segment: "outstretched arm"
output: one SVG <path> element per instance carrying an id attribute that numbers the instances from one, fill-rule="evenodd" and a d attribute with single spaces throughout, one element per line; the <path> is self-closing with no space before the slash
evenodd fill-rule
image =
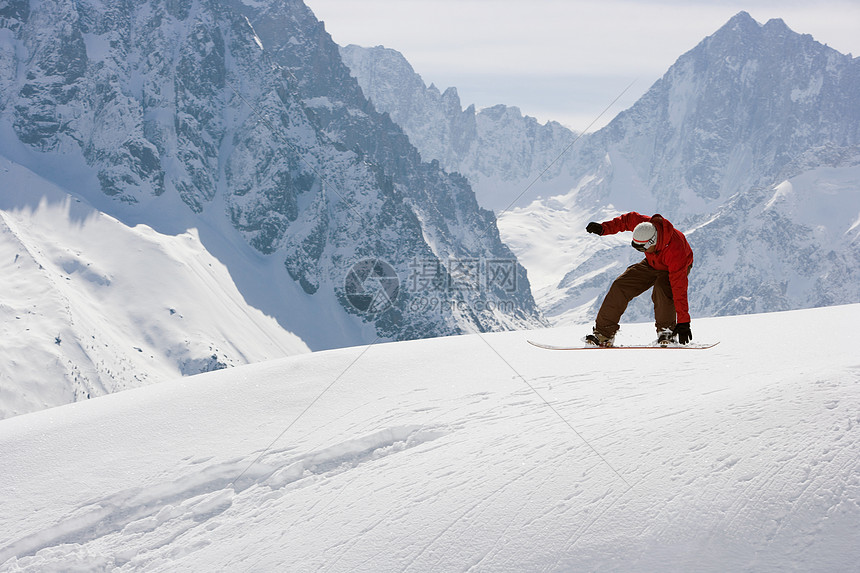
<path id="1" fill-rule="evenodd" d="M 652 219 L 635 212 L 631 212 L 619 216 L 609 221 L 603 222 L 601 225 L 603 235 L 610 235 L 625 231 L 633 231 L 636 226 L 640 223 L 649 221 Z"/>

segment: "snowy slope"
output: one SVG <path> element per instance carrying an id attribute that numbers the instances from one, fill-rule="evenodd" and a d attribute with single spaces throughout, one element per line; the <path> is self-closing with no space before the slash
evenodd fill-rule
<path id="1" fill-rule="evenodd" d="M 227 267 L 203 246 L 197 227 L 180 227 L 172 235 L 142 224 L 128 225 L 98 210 L 19 165 L 0 157 L 0 274 L 0 399 L 0 419 L 15 415 L 200 372 L 277 358 L 310 351 L 300 338 L 281 327 L 278 322 L 245 301 Z"/>
<path id="2" fill-rule="evenodd" d="M 526 344 L 527 337 L 557 343 L 580 337 L 584 327 L 463 336 L 326 351 L 201 375 L 0 421 L 0 448 L 4 477 L 0 485 L 0 571 L 114 570 L 119 571 L 711 571 L 852 570 L 860 558 L 860 362 L 856 350 L 860 304 L 785 313 L 699 320 L 693 325 L 696 342 L 722 340 L 714 350 L 543 351 Z M 652 336 L 650 324 L 624 326 L 623 341 L 645 341 Z"/>

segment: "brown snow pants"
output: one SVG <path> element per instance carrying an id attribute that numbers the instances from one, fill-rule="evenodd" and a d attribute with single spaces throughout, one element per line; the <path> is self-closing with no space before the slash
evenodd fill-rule
<path id="1" fill-rule="evenodd" d="M 672 329 L 676 324 L 676 310 L 674 304 L 668 272 L 655 269 L 648 264 L 646 260 L 642 260 L 626 269 L 612 284 L 599 309 L 595 325 L 597 331 L 607 337 L 613 337 L 620 328 L 619 322 L 630 301 L 644 292 L 648 289 L 653 287 L 652 296 L 655 314 L 655 325 L 658 331 L 665 329 Z"/>

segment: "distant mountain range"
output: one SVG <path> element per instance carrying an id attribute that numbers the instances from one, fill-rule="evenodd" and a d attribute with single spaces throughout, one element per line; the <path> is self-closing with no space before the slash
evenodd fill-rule
<path id="1" fill-rule="evenodd" d="M 502 235 L 526 266 L 545 315 L 555 323 L 590 321 L 611 279 L 637 258 L 623 239 L 586 237 L 584 226 L 590 220 L 602 220 L 623 211 L 660 212 L 687 233 L 697 257 L 691 279 L 691 308 L 695 317 L 782 310 L 860 301 L 860 61 L 790 30 L 780 19 L 761 25 L 743 11 L 680 58 L 638 102 L 596 133 L 585 135 L 525 196 L 536 201 L 499 214 Z M 543 126 L 504 105 L 480 111 L 460 109 L 452 88 L 440 97 L 435 87 L 420 89 L 414 72 L 390 49 L 350 47 L 340 49 L 372 103 L 399 121 L 423 155 L 467 176 L 485 205 L 500 210 L 540 172 L 555 152 L 576 137 L 553 122 Z M 627 320 L 649 320 L 650 300 L 631 305 Z M 505 167 L 485 170 L 486 158 L 499 158 Z M 430 126 L 443 126 L 440 143 Z M 503 138 L 486 137 L 486 133 L 505 133 Z"/>
<path id="2" fill-rule="evenodd" d="M 576 138 L 576 134 L 559 123 L 551 121 L 541 126 L 535 118 L 523 116 L 518 108 L 500 104 L 476 111 L 473 104 L 463 110 L 456 87 L 449 87 L 441 94 L 435 85 L 427 86 L 401 53 L 382 46 L 370 48 L 350 45 L 340 49 L 341 56 L 374 106 L 389 115 L 404 130 L 425 160 L 437 160 L 446 171 L 462 173 L 470 181 L 481 205 L 497 212 L 515 206 L 526 206 L 538 197 L 567 192 L 576 183 L 569 164 L 570 156 L 561 154 Z M 553 164 L 535 185 L 528 187 L 551 163 Z"/>

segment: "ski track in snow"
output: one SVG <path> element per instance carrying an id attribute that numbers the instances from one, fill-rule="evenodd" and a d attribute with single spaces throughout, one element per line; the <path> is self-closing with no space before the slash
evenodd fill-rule
<path id="1" fill-rule="evenodd" d="M 143 544 L 149 551 L 171 542 L 179 535 L 223 513 L 232 506 L 235 495 L 255 486 L 261 487 L 266 493 L 265 498 L 270 499 L 278 490 L 310 486 L 317 476 L 330 477 L 354 468 L 370 460 L 378 460 L 388 455 L 411 448 L 440 437 L 443 433 L 424 427 L 393 427 L 359 438 L 349 440 L 321 450 L 298 456 L 289 455 L 290 449 L 268 452 L 264 463 L 257 463 L 250 470 L 245 459 L 205 466 L 208 459 L 188 460 L 189 464 L 202 466 L 200 470 L 169 482 L 147 487 L 138 487 L 87 501 L 58 524 L 20 540 L 5 548 L 0 558 L 8 557 L 8 553 L 29 555 L 46 548 L 71 544 L 82 545 L 92 542 L 102 543 L 114 536 L 122 539 L 145 538 L 151 534 L 161 541 L 159 545 Z M 119 559 L 131 559 L 138 549 L 126 556 L 120 551 Z"/>
<path id="2" fill-rule="evenodd" d="M 448 571 L 843 570 L 860 560 L 860 369 L 853 326 L 860 317 L 860 305 L 780 314 L 701 320 L 694 325 L 696 340 L 723 340 L 719 347 L 701 352 L 562 353 L 530 347 L 527 337 L 556 343 L 582 334 L 570 328 L 429 340 L 318 353 L 189 378 L 0 421 L 0 451 L 9 463 L 0 491 L 0 571 L 114 570 L 119 571 L 287 570 L 296 571 Z M 619 336 L 627 343 L 650 337 L 649 325 L 628 325 Z M 342 377 L 304 416 L 296 417 L 337 375 Z M 809 340 L 808 332 L 842 332 L 831 340 Z M 757 332 L 757 344 L 736 340 L 735 332 Z M 264 448 L 291 422 L 295 425 L 269 449 Z"/>

